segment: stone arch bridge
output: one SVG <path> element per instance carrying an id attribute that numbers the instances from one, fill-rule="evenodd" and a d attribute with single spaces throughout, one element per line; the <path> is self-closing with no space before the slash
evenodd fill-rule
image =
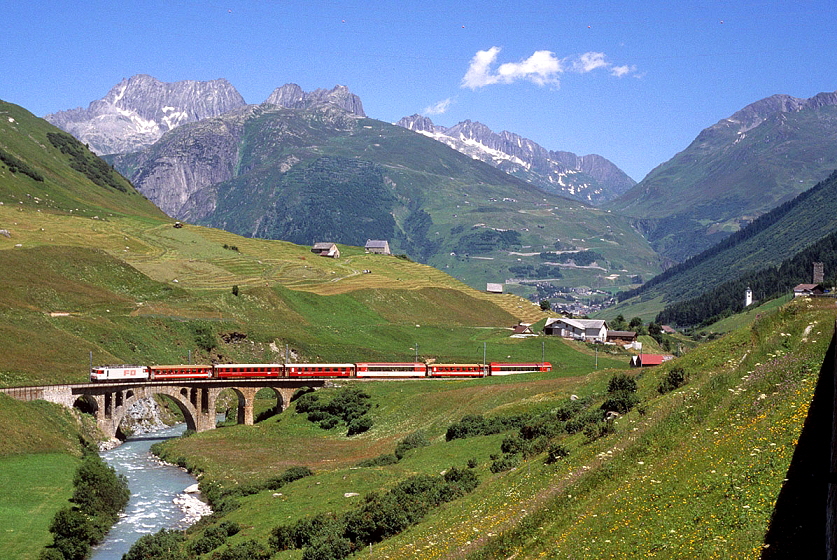
<path id="1" fill-rule="evenodd" d="M 108 437 L 115 437 L 120 424 L 131 405 L 141 399 L 157 395 L 166 395 L 174 402 L 183 414 L 188 429 L 199 432 L 216 428 L 216 403 L 221 392 L 227 389 L 232 390 L 238 398 L 237 420 L 239 424 L 252 425 L 254 421 L 253 406 L 256 393 L 265 388 L 272 390 L 276 397 L 276 410 L 281 411 L 288 407 L 291 397 L 296 390 L 304 386 L 318 388 L 323 386 L 329 381 L 312 379 L 248 379 L 244 380 L 200 380 L 178 381 L 119 382 L 5 388 L 0 390 L 14 398 L 26 401 L 41 399 L 60 404 L 70 408 L 76 407 L 93 412 L 101 432 Z"/>

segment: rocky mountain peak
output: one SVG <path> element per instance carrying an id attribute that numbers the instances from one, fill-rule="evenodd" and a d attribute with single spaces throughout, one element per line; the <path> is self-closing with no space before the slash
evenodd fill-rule
<path id="1" fill-rule="evenodd" d="M 337 85 L 330 90 L 320 88 L 306 94 L 298 84 L 288 83 L 274 90 L 264 103 L 295 109 L 303 109 L 325 104 L 333 104 L 349 112 L 362 117 L 366 116 L 360 98 L 356 95 L 351 93 L 348 87 L 343 85 Z"/>
<path id="2" fill-rule="evenodd" d="M 737 127 L 736 132 L 740 134 L 756 127 L 769 118 L 777 113 L 784 112 L 795 112 L 807 109 L 813 109 L 831 105 L 837 105 L 837 92 L 824 92 L 807 99 L 803 99 L 784 94 L 773 95 L 750 104 L 738 111 L 728 118 L 719 122 L 715 127 L 726 127 L 731 124 Z"/>
<path id="3" fill-rule="evenodd" d="M 437 127 L 430 118 L 419 114 L 414 114 L 410 116 L 401 118 L 395 125 L 417 132 L 442 132 L 444 131 L 443 127 Z"/>
<path id="4" fill-rule="evenodd" d="M 399 120 L 397 125 L 431 137 L 465 154 L 490 164 L 506 172 L 526 180 L 546 190 L 596 204 L 614 198 L 632 187 L 636 183 L 611 162 L 598 155 L 577 156 L 570 152 L 548 150 L 531 140 L 509 131 L 496 133 L 484 124 L 477 121 L 466 120 L 448 128 L 434 124 L 427 116 L 413 115 Z"/>
<path id="5" fill-rule="evenodd" d="M 91 102 L 87 109 L 78 108 L 46 115 L 46 120 L 72 134 L 81 141 L 87 143 L 94 152 L 101 154 L 122 153 L 136 150 L 152 144 L 166 132 L 182 124 L 217 116 L 247 104 L 243 98 L 227 80 L 196 81 L 188 80 L 170 83 L 162 82 L 149 75 L 139 74 L 123 80 L 109 91 L 102 99 Z"/>

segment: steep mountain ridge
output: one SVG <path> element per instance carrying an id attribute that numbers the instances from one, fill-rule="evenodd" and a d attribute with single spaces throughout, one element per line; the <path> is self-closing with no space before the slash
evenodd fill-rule
<path id="1" fill-rule="evenodd" d="M 102 99 L 91 102 L 87 109 L 78 108 L 49 114 L 44 117 L 50 123 L 70 133 L 84 143 L 88 144 L 95 153 L 103 155 L 133 151 L 152 144 L 166 132 L 180 125 L 220 115 L 245 105 L 244 99 L 226 79 L 207 81 L 188 80 L 171 83 L 162 82 L 150 76 L 139 74 L 123 80 L 109 91 Z"/>
<path id="2" fill-rule="evenodd" d="M 496 133 L 482 123 L 466 120 L 448 128 L 436 125 L 428 117 L 416 114 L 398 120 L 397 125 L 430 137 L 474 158 L 487 163 L 538 186 L 549 192 L 570 197 L 591 204 L 597 205 L 617 197 L 637 183 L 607 159 L 595 154 L 581 156 L 565 151 L 550 151 L 531 140 L 508 131 Z"/>
<path id="3" fill-rule="evenodd" d="M 637 223 L 658 251 L 676 261 L 682 261 L 715 244 L 762 214 L 792 198 L 826 177 L 837 165 L 837 92 L 819 94 L 809 99 L 800 99 L 785 95 L 774 95 L 751 104 L 702 131 L 687 148 L 653 170 L 638 184 L 618 199 L 605 206 L 611 210 L 637 218 Z"/>

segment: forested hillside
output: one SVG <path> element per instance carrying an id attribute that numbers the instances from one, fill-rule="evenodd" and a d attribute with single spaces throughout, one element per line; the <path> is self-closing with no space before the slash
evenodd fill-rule
<path id="1" fill-rule="evenodd" d="M 832 210 L 837 191 L 837 171 L 814 187 L 757 219 L 747 227 L 732 235 L 714 247 L 664 272 L 637 289 L 622 293 L 619 300 L 626 306 L 658 298 L 667 305 L 696 299 L 722 286 L 734 291 L 732 282 L 745 276 L 750 279 L 757 298 L 762 299 L 769 294 L 780 293 L 786 286 L 811 281 L 810 262 L 792 265 L 787 262 L 808 248 L 817 253 L 813 246 L 837 230 L 837 219 Z M 758 273 L 770 268 L 786 271 L 780 274 L 785 280 L 760 278 Z M 721 312 L 719 302 L 713 302 L 712 311 L 697 323 Z M 776 289 L 755 290 L 767 282 L 772 282 Z M 821 257 L 814 259 L 828 262 L 827 248 Z M 744 286 L 737 295 L 742 304 Z M 835 270 L 826 263 L 826 272 Z M 807 254 L 799 259 L 809 258 L 811 253 Z"/>
<path id="2" fill-rule="evenodd" d="M 748 272 L 735 279 L 724 283 L 695 298 L 670 305 L 657 315 L 656 322 L 681 326 L 709 324 L 729 315 L 739 312 L 744 309 L 744 293 L 747 288 L 752 288 L 755 299 L 761 301 L 772 299 L 790 293 L 793 287 L 801 283 L 811 283 L 812 269 L 812 262 L 823 262 L 825 271 L 831 271 L 826 275 L 825 286 L 832 287 L 837 285 L 837 233 L 833 233 L 778 265 L 755 271 Z"/>

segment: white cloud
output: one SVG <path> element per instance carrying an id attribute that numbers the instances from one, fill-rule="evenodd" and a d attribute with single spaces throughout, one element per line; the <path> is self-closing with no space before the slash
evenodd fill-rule
<path id="1" fill-rule="evenodd" d="M 633 72 L 634 74 L 636 71 L 636 66 L 632 65 L 625 65 L 621 66 L 614 66 L 610 68 L 610 74 L 616 77 L 621 77 Z"/>
<path id="2" fill-rule="evenodd" d="M 422 114 L 427 115 L 432 115 L 441 114 L 445 113 L 453 102 L 452 98 L 447 98 L 432 105 L 425 108 L 422 112 Z"/>
<path id="3" fill-rule="evenodd" d="M 499 82 L 496 75 L 491 75 L 490 66 L 495 60 L 500 50 L 500 47 L 493 47 L 486 51 L 478 51 L 473 58 L 469 67 L 462 81 L 462 86 L 474 89 Z"/>
<path id="4" fill-rule="evenodd" d="M 579 56 L 573 63 L 573 69 L 578 72 L 583 73 L 587 73 L 599 68 L 611 66 L 605 60 L 605 54 L 600 52 L 588 52 Z"/>
<path id="5" fill-rule="evenodd" d="M 502 48 L 494 46 L 487 50 L 478 51 L 474 56 L 462 80 L 461 87 L 475 89 L 494 84 L 509 84 L 523 79 L 540 86 L 548 85 L 559 86 L 559 76 L 569 69 L 578 73 L 587 73 L 601 68 L 606 69 L 614 76 L 620 77 L 636 71 L 636 66 L 616 66 L 607 61 L 604 53 L 592 51 L 564 59 L 559 59 L 554 52 L 543 50 L 534 52 L 530 57 L 519 62 L 509 62 L 501 64 L 494 71 L 493 67 Z"/>
<path id="6" fill-rule="evenodd" d="M 558 84 L 557 76 L 563 71 L 561 64 L 555 54 L 549 51 L 536 51 L 529 58 L 518 63 L 505 63 L 499 66 L 497 73 L 498 76 L 503 83 L 509 83 L 521 79 L 526 79 L 538 85 L 543 85 L 553 83 Z"/>
<path id="7" fill-rule="evenodd" d="M 558 75 L 563 71 L 560 60 L 551 51 L 537 51 L 528 58 L 519 62 L 501 64 L 494 73 L 491 68 L 501 49 L 496 46 L 484 51 L 478 51 L 474 57 L 462 81 L 462 87 L 473 89 L 499 83 L 510 83 L 520 80 L 528 80 L 538 85 L 558 84 Z"/>

